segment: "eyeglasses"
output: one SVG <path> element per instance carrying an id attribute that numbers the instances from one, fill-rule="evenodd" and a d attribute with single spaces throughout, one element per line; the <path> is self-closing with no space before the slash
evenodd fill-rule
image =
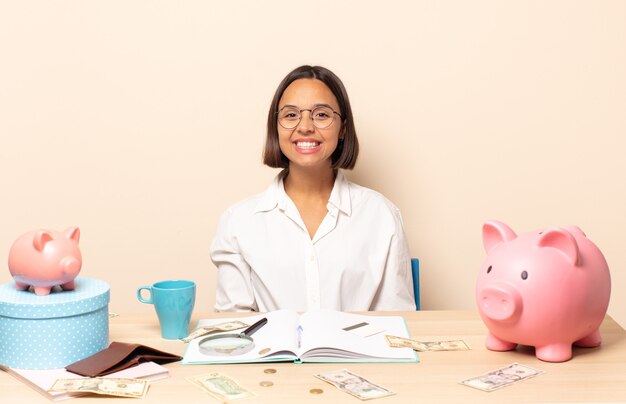
<path id="1" fill-rule="evenodd" d="M 293 129 L 297 127 L 301 120 L 303 111 L 308 111 L 315 127 L 319 129 L 324 129 L 329 127 L 333 123 L 335 114 L 341 118 L 341 115 L 328 106 L 319 106 L 312 109 L 301 109 L 291 106 L 286 106 L 277 111 L 279 125 L 286 129 Z"/>

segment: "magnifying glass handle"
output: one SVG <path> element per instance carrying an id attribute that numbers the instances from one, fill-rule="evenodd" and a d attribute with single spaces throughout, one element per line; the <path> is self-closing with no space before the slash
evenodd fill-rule
<path id="1" fill-rule="evenodd" d="M 249 336 L 251 335 L 263 326 L 268 322 L 267 318 L 263 318 L 252 325 L 242 332 L 243 335 Z"/>

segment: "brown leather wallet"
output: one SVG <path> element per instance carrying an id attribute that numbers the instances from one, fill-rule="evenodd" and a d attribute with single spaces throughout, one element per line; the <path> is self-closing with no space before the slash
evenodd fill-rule
<path id="1" fill-rule="evenodd" d="M 65 369 L 71 372 L 84 376 L 93 377 L 102 376 L 122 370 L 136 365 L 143 362 L 151 361 L 161 364 L 177 361 L 182 359 L 182 357 L 158 350 L 144 345 L 116 342 L 112 342 L 109 347 L 93 355 L 69 365 Z"/>

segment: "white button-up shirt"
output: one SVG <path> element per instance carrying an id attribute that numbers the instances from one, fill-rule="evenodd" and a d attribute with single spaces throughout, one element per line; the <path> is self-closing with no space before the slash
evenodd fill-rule
<path id="1" fill-rule="evenodd" d="M 232 206 L 221 216 L 211 248 L 211 259 L 218 269 L 215 311 L 270 311 L 284 309 L 303 311 L 319 308 L 343 311 L 390 310 L 414 310 L 415 306 L 410 267 L 410 257 L 399 210 L 381 194 L 367 188 L 351 183 L 339 172 L 336 178 L 327 206 L 328 211 L 312 240 L 294 203 L 285 192 L 282 175 L 278 175 L 266 191 Z"/>

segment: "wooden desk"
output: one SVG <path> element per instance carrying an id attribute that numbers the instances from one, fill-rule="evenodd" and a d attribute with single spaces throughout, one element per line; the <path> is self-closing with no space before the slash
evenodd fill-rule
<path id="1" fill-rule="evenodd" d="M 421 312 L 378 313 L 382 315 L 401 315 L 405 317 L 412 337 L 419 339 L 464 339 L 473 349 L 469 351 L 419 353 L 420 363 L 382 364 L 305 364 L 283 363 L 231 365 L 182 365 L 178 362 L 164 365 L 170 369 L 171 378 L 153 383 L 143 403 L 177 403 L 216 402 L 213 398 L 187 381 L 188 377 L 215 371 L 220 371 L 236 379 L 246 387 L 258 394 L 258 398 L 240 401 L 244 403 L 286 403 L 313 402 L 320 403 L 337 402 L 358 403 L 359 400 L 315 378 L 313 374 L 337 369 L 346 368 L 396 392 L 395 396 L 380 399 L 380 403 L 395 402 L 511 403 L 516 402 L 626 402 L 626 331 L 607 315 L 601 327 L 603 342 L 601 348 L 575 348 L 573 360 L 563 363 L 546 363 L 535 358 L 533 349 L 527 348 L 501 353 L 489 351 L 484 348 L 486 329 L 476 312 L 454 311 L 419 311 Z M 123 315 L 110 319 L 110 341 L 138 342 L 173 353 L 183 354 L 185 346 L 182 342 L 161 339 L 156 315 Z M 484 392 L 461 385 L 458 381 L 488 372 L 513 362 L 518 362 L 544 370 L 545 374 L 493 392 Z M 0 372 L 0 403 L 49 403 L 50 401 L 4 372 Z M 66 402 L 105 402 L 125 400 L 91 396 L 71 400 Z M 195 314 L 193 323 L 201 318 L 216 317 L 236 317 L 232 314 L 207 313 Z M 311 388 L 323 388 L 323 394 L 315 395 L 308 393 Z M 260 387 L 260 381 L 273 381 L 272 387 Z M 275 368 L 276 374 L 264 374 L 266 368 Z"/>

